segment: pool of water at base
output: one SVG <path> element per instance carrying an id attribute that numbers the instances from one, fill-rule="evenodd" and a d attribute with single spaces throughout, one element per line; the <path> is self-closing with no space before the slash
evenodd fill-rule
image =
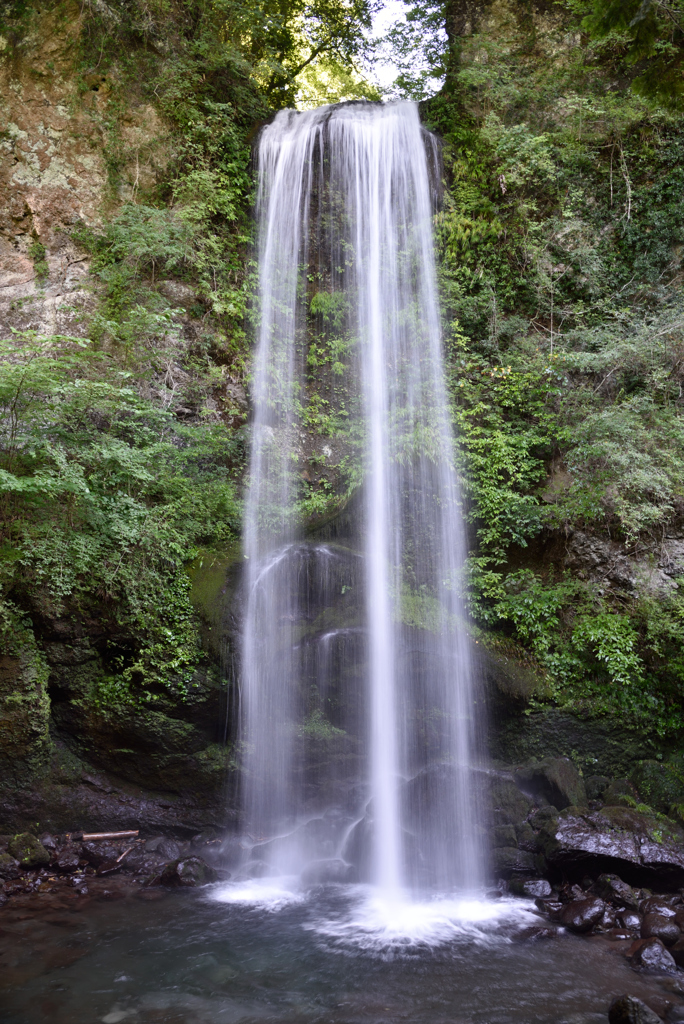
<path id="1" fill-rule="evenodd" d="M 302 893 L 282 880 L 265 880 L 245 886 L 221 884 L 197 890 L 117 890 L 115 883 L 89 897 L 59 896 L 41 904 L 39 899 L 12 900 L 0 910 L 0 1018 L 4 1024 L 240 1024 L 514 1024 L 605 1024 L 612 997 L 627 992 L 646 1000 L 659 1014 L 684 1021 L 684 985 L 677 977 L 637 975 L 624 958 L 625 942 L 560 933 L 556 938 L 534 941 L 527 939 L 531 926 L 543 924 L 530 902 L 518 900 L 435 899 L 389 907 L 367 888 L 331 886 Z"/>

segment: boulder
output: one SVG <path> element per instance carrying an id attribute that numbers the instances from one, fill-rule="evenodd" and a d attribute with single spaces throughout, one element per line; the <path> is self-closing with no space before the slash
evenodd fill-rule
<path id="1" fill-rule="evenodd" d="M 674 945 L 681 936 L 681 932 L 673 916 L 667 916 L 655 912 L 645 913 L 640 929 L 641 937 L 646 938 L 656 937 L 660 939 L 666 947 Z"/>
<path id="2" fill-rule="evenodd" d="M 586 806 L 587 797 L 583 781 L 573 763 L 568 758 L 559 758 L 547 757 L 533 765 L 519 769 L 514 773 L 514 779 L 522 791 L 537 800 L 542 800 L 561 810 L 571 806 Z"/>
<path id="3" fill-rule="evenodd" d="M 177 843 L 172 839 L 160 836 L 148 841 L 145 845 L 147 852 L 156 854 L 164 859 L 164 861 L 171 861 L 179 859 L 181 855 L 181 850 Z"/>
<path id="4" fill-rule="evenodd" d="M 590 931 L 602 918 L 606 909 L 605 903 L 597 897 L 577 901 L 564 905 L 558 916 L 559 922 L 565 927 L 574 932 L 579 933 Z"/>
<path id="5" fill-rule="evenodd" d="M 666 888 L 684 885 L 684 832 L 678 827 L 625 807 L 614 806 L 588 813 L 579 813 L 575 807 L 562 812 L 545 823 L 540 831 L 542 850 L 550 865 L 579 873 L 592 868 L 609 868 L 618 872 L 621 877 L 637 876 L 652 885 Z"/>
<path id="6" fill-rule="evenodd" d="M 105 864 L 115 862 L 124 850 L 119 845 L 98 841 L 83 843 L 82 850 L 83 856 L 89 863 L 92 867 L 99 868 Z"/>
<path id="7" fill-rule="evenodd" d="M 615 998 L 609 1008 L 608 1016 L 609 1024 L 661 1024 L 661 1018 L 644 1003 L 636 997 L 626 994 Z"/>
<path id="8" fill-rule="evenodd" d="M 657 896 L 650 896 L 640 901 L 639 906 L 639 910 L 641 914 L 656 913 L 666 917 L 676 917 L 676 910 L 665 897 Z"/>
<path id="9" fill-rule="evenodd" d="M 193 887 L 203 885 L 216 880 L 217 876 L 215 870 L 208 865 L 201 858 L 192 856 L 167 864 L 161 874 L 160 880 L 162 884 L 171 886 L 178 885 L 186 887 Z"/>
<path id="10" fill-rule="evenodd" d="M 634 968 L 656 972 L 675 973 L 677 969 L 675 960 L 659 938 L 652 937 L 640 941 L 630 958 L 630 962 Z"/>
<path id="11" fill-rule="evenodd" d="M 27 832 L 15 836 L 8 845 L 8 853 L 17 860 L 22 868 L 35 868 L 47 866 L 50 861 L 50 854 L 35 835 Z"/>
<path id="12" fill-rule="evenodd" d="M 621 880 L 618 875 L 607 873 L 603 873 L 598 878 L 595 884 L 595 892 L 602 898 L 616 905 L 620 905 L 637 909 L 638 905 L 638 899 L 631 886 Z"/>
<path id="13" fill-rule="evenodd" d="M 4 852 L 0 854 L 0 879 L 11 880 L 19 877 L 21 873 L 21 869 L 18 861 L 8 853 Z"/>
<path id="14" fill-rule="evenodd" d="M 542 899 L 549 898 L 552 894 L 552 889 L 550 884 L 547 880 L 541 879 L 514 879 L 509 882 L 509 890 L 513 895 L 536 899 Z"/>
<path id="15" fill-rule="evenodd" d="M 634 909 L 627 909 L 618 915 L 620 924 L 626 929 L 633 931 L 639 929 L 640 931 L 641 921 L 640 915 Z"/>

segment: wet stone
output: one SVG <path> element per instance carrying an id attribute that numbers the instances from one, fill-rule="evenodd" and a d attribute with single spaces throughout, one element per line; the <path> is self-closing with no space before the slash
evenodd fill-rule
<path id="1" fill-rule="evenodd" d="M 600 897 L 610 902 L 628 907 L 638 908 L 638 899 L 631 886 L 621 880 L 618 875 L 605 873 L 599 876 L 595 884 L 595 890 Z"/>
<path id="2" fill-rule="evenodd" d="M 8 853 L 0 853 L 0 879 L 11 880 L 18 878 L 21 873 L 21 869 L 17 860 Z"/>
<path id="3" fill-rule="evenodd" d="M 661 897 L 653 896 L 642 900 L 639 904 L 639 911 L 643 914 L 655 913 L 667 917 L 676 917 L 676 911 L 666 899 Z"/>
<path id="4" fill-rule="evenodd" d="M 566 904 L 560 912 L 558 919 L 563 926 L 574 932 L 579 933 L 587 932 L 602 919 L 605 909 L 605 904 L 600 898 L 591 898 Z"/>
<path id="5" fill-rule="evenodd" d="M 8 853 L 17 860 L 22 868 L 30 868 L 46 866 L 50 863 L 50 854 L 37 837 L 30 833 L 23 833 L 16 836 L 8 845 Z"/>
<path id="6" fill-rule="evenodd" d="M 661 1018 L 644 1003 L 636 997 L 626 994 L 615 998 L 610 1006 L 608 1016 L 609 1024 L 661 1024 Z"/>
<path id="7" fill-rule="evenodd" d="M 657 972 L 673 973 L 677 970 L 675 960 L 659 938 L 651 937 L 641 942 L 630 958 L 631 965 L 638 969 Z"/>
<path id="8" fill-rule="evenodd" d="M 526 928 L 515 934 L 511 937 L 511 941 L 518 943 L 533 943 L 545 940 L 557 938 L 558 933 L 558 929 L 550 926 L 534 925 Z"/>
<path id="9" fill-rule="evenodd" d="M 59 871 L 68 873 L 76 871 L 79 865 L 80 855 L 80 849 L 73 846 L 67 846 L 60 851 L 55 862 L 55 866 Z"/>
<path id="10" fill-rule="evenodd" d="M 667 946 L 674 945 L 681 936 L 681 932 L 675 920 L 674 916 L 666 916 L 660 913 L 651 912 L 646 913 L 641 924 L 641 937 L 646 938 L 657 937 Z"/>
<path id="11" fill-rule="evenodd" d="M 624 928 L 633 930 L 640 929 L 641 923 L 641 918 L 637 911 L 631 909 L 627 909 L 619 914 L 618 917 L 620 922 Z"/>
<path id="12" fill-rule="evenodd" d="M 172 839 L 165 837 L 157 837 L 145 843 L 147 852 L 158 854 L 165 861 L 170 861 L 179 859 L 181 855 L 181 851 L 179 845 Z"/>
<path id="13" fill-rule="evenodd" d="M 193 887 L 203 885 L 216 880 L 217 876 L 215 870 L 208 865 L 200 857 L 188 857 L 181 860 L 167 864 L 161 874 L 160 880 L 163 885 L 178 885 L 186 887 Z"/>
<path id="14" fill-rule="evenodd" d="M 539 899 L 544 899 L 552 896 L 552 889 L 550 884 L 547 880 L 541 879 L 512 879 L 509 885 L 509 890 L 513 895 Z"/>
<path id="15" fill-rule="evenodd" d="M 560 901 L 554 900 L 548 900 L 537 898 L 535 900 L 535 904 L 539 910 L 553 920 L 557 920 L 560 913 L 563 910 L 564 906 Z"/>

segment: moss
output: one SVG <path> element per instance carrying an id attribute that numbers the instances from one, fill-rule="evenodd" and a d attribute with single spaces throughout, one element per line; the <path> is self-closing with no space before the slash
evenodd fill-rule
<path id="1" fill-rule="evenodd" d="M 44 773 L 47 767 L 51 750 L 49 731 L 50 703 L 47 691 L 48 667 L 39 649 L 29 625 L 19 615 L 6 607 L 6 616 L 0 636 L 5 652 L 0 658 L 0 776 L 6 784 L 10 779 L 18 785 Z"/>

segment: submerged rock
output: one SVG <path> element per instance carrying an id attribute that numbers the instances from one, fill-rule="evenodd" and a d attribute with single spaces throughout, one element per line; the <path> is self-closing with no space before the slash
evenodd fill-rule
<path id="1" fill-rule="evenodd" d="M 47 866 L 50 861 L 50 854 L 37 837 L 30 833 L 22 833 L 11 840 L 8 846 L 8 853 L 17 860 L 22 868 L 29 868 Z"/>
<path id="2" fill-rule="evenodd" d="M 511 941 L 515 943 L 532 943 L 544 940 L 556 938 L 558 935 L 558 929 L 550 926 L 532 925 L 511 936 Z"/>
<path id="3" fill-rule="evenodd" d="M 644 1003 L 636 997 L 626 994 L 615 998 L 610 1006 L 608 1014 L 609 1024 L 661 1024 L 661 1018 Z"/>

